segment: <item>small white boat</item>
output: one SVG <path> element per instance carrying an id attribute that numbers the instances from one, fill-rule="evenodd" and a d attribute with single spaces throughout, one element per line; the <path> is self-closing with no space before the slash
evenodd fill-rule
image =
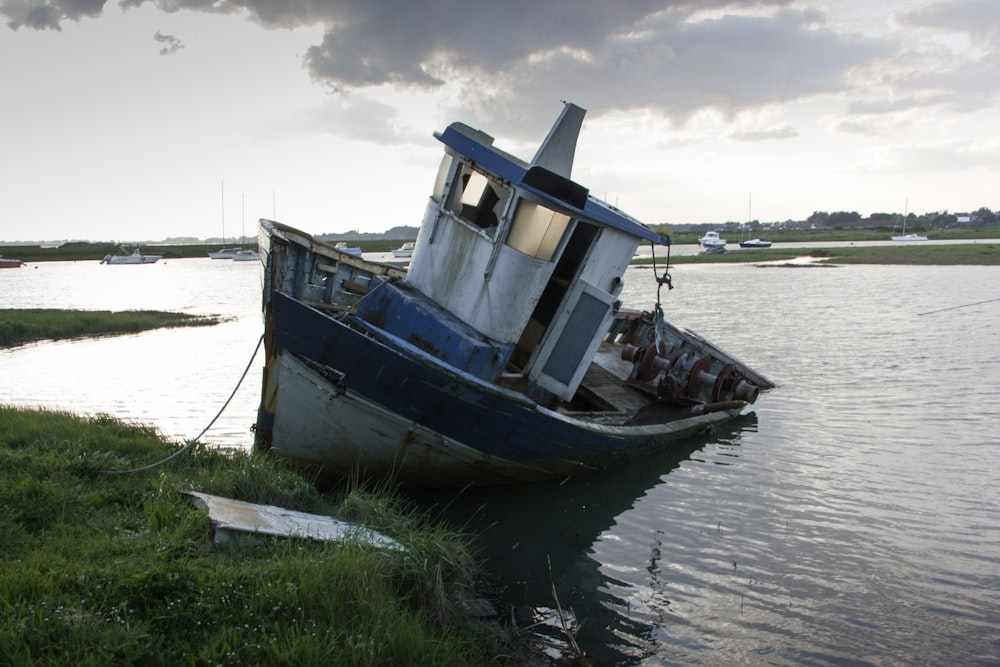
<path id="1" fill-rule="evenodd" d="M 906 242 L 921 241 L 928 241 L 928 236 L 912 233 L 906 234 L 906 225 L 908 205 L 908 197 L 905 208 L 902 220 L 902 231 L 901 235 L 892 235 L 891 240 L 895 242 L 898 241 Z"/>
<path id="2" fill-rule="evenodd" d="M 217 251 L 207 253 L 211 259 L 233 259 L 234 255 L 242 251 L 244 249 L 237 247 L 230 248 L 223 248 Z"/>
<path id="3" fill-rule="evenodd" d="M 116 265 L 135 264 L 149 264 L 154 263 L 161 259 L 163 255 L 146 254 L 142 254 L 138 247 L 129 255 L 123 248 L 119 250 L 119 254 L 114 255 L 110 254 L 106 255 L 101 261 L 102 264 Z"/>
<path id="4" fill-rule="evenodd" d="M 259 255 L 256 249 L 240 249 L 236 252 L 232 254 L 232 261 L 255 261 L 259 260 Z"/>
<path id="5" fill-rule="evenodd" d="M 718 232 L 712 231 L 707 231 L 704 236 L 699 239 L 699 243 L 705 248 L 724 248 L 726 244 L 726 240 L 721 238 L 720 237 Z"/>
<path id="6" fill-rule="evenodd" d="M 415 246 L 415 242 L 405 242 L 398 248 L 392 251 L 393 256 L 397 258 L 407 258 L 411 257 Z"/>
<path id="7" fill-rule="evenodd" d="M 9 258 L 5 258 L 2 256 L 0 256 L 0 268 L 18 268 L 22 266 L 23 262 L 19 259 Z"/>

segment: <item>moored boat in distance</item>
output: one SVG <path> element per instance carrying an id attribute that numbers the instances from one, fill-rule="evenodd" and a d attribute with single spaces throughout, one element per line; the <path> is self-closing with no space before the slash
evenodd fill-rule
<path id="1" fill-rule="evenodd" d="M 149 254 L 143 254 L 137 246 L 132 253 L 128 253 L 124 248 L 120 248 L 119 253 L 114 255 L 110 254 L 106 255 L 101 261 L 102 264 L 116 265 L 149 264 L 154 263 L 161 259 L 163 255 Z"/>
<path id="2" fill-rule="evenodd" d="M 222 248 L 217 251 L 212 251 L 207 253 L 211 259 L 233 259 L 237 253 L 243 250 L 243 248 L 237 247 L 232 247 L 230 248 Z"/>
<path id="3" fill-rule="evenodd" d="M 259 254 L 257 250 L 253 249 L 241 249 L 232 254 L 231 260 L 236 261 L 254 261 L 259 260 Z"/>
<path id="4" fill-rule="evenodd" d="M 404 242 L 400 247 L 393 250 L 392 251 L 393 256 L 397 258 L 408 258 L 412 256 L 415 245 L 415 242 L 410 241 L 408 242 Z"/>
<path id="5" fill-rule="evenodd" d="M 739 244 L 741 248 L 769 248 L 773 245 L 771 241 L 762 240 L 758 238 L 750 239 L 745 241 L 741 241 Z"/>
<path id="6" fill-rule="evenodd" d="M 726 245 L 726 240 L 720 237 L 719 233 L 715 231 L 707 231 L 699 240 L 699 244 L 705 249 L 724 248 Z"/>
<path id="7" fill-rule="evenodd" d="M 0 256 L 0 268 L 18 268 L 22 266 L 23 263 L 21 259 L 7 258 Z"/>
<path id="8" fill-rule="evenodd" d="M 639 243 L 668 245 L 670 240 L 600 199 L 569 178 L 585 111 L 568 103 L 530 163 L 495 148 L 491 136 L 458 122 L 435 135 L 445 148 L 408 269 L 355 257 L 298 230 L 274 221 L 260 220 L 259 244 L 262 259 L 265 365 L 254 447 L 315 472 L 318 479 L 334 482 L 355 474 L 410 486 L 456 486 L 526 482 L 589 473 L 687 441 L 745 413 L 771 382 L 704 339 L 664 321 L 659 287 L 672 283 L 666 268 L 656 277 L 658 299 L 645 311 L 626 309 L 619 299 L 626 270 Z"/>
<path id="9" fill-rule="evenodd" d="M 928 241 L 928 236 L 906 232 L 906 225 L 907 217 L 906 209 L 908 209 L 908 198 L 907 203 L 904 209 L 904 213 L 902 219 L 902 231 L 900 235 L 891 235 L 891 240 L 896 242 Z M 895 230 L 894 226 L 893 233 Z"/>

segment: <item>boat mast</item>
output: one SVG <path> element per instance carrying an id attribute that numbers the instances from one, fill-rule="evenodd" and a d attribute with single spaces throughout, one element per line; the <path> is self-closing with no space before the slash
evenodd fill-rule
<path id="1" fill-rule="evenodd" d="M 225 246 L 225 233 L 224 194 L 224 181 L 220 181 L 220 202 L 221 212 L 222 234 L 222 245 Z"/>

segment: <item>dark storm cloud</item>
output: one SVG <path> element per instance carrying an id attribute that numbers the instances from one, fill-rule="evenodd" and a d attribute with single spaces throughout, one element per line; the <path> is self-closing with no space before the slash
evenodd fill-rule
<path id="1" fill-rule="evenodd" d="M 849 87 L 844 75 L 874 58 L 888 55 L 892 49 L 872 40 L 839 35 L 822 27 L 822 14 L 787 10 L 772 16 L 724 16 L 696 22 L 679 21 L 668 15 L 649 21 L 647 32 L 634 36 L 621 36 L 608 39 L 604 52 L 591 59 L 562 58 L 557 67 L 531 68 L 513 86 L 527 95 L 526 84 L 538 90 L 554 89 L 571 98 L 588 97 L 603 108 L 649 108 L 681 121 L 699 109 L 712 108 L 729 117 L 740 110 L 846 91 Z"/>
<path id="2" fill-rule="evenodd" d="M 107 0 L 0 0 L 0 11 L 7 19 L 7 25 L 15 30 L 21 27 L 36 29 L 48 29 L 59 30 L 63 21 L 99 17 Z"/>
<path id="3" fill-rule="evenodd" d="M 907 51 L 906 41 L 838 33 L 819 10 L 788 10 L 791 0 L 510 0 L 476 3 L 459 0 L 327 0 L 121 0 L 124 7 L 151 4 L 166 12 L 184 11 L 239 14 L 267 27 L 322 26 L 323 38 L 305 49 L 304 64 L 312 78 L 342 92 L 387 84 L 432 90 L 448 85 L 457 91 L 461 104 L 496 129 L 538 131 L 552 120 L 525 117 L 537 103 L 569 98 L 595 113 L 640 108 L 680 124 L 700 110 L 712 109 L 730 118 L 743 110 L 851 92 L 857 72 L 871 74 Z M 917 31 L 943 25 L 970 36 L 986 54 L 979 62 L 958 64 L 937 59 L 924 61 L 920 68 L 888 67 L 882 76 L 896 106 L 952 98 L 977 107 L 991 99 L 991 94 L 961 96 L 960 89 L 983 91 L 1000 69 L 996 58 L 1000 4 L 993 0 L 952 0 L 897 16 L 899 21 Z M 100 15 L 104 0 L 0 0 L 0 9 L 12 27 L 59 28 L 60 21 Z M 876 92 L 859 96 L 858 103 L 871 109 L 892 107 Z"/>

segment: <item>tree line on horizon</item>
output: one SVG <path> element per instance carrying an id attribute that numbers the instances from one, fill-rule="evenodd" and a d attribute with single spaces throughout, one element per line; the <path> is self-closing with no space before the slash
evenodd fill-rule
<path id="1" fill-rule="evenodd" d="M 765 222 L 756 219 L 749 221 L 728 221 L 722 224 L 710 223 L 654 225 L 656 229 L 665 228 L 680 232 L 687 231 L 702 231 L 708 229 L 742 229 L 759 230 L 765 228 L 776 230 L 815 229 L 876 229 L 889 228 L 902 225 L 904 218 L 903 213 L 872 213 L 866 217 L 855 211 L 816 211 L 804 220 L 792 220 Z M 975 229 L 996 225 L 1000 217 L 996 212 L 986 207 L 982 207 L 970 213 L 931 212 L 920 214 L 910 212 L 905 215 L 906 226 L 917 229 Z"/>

